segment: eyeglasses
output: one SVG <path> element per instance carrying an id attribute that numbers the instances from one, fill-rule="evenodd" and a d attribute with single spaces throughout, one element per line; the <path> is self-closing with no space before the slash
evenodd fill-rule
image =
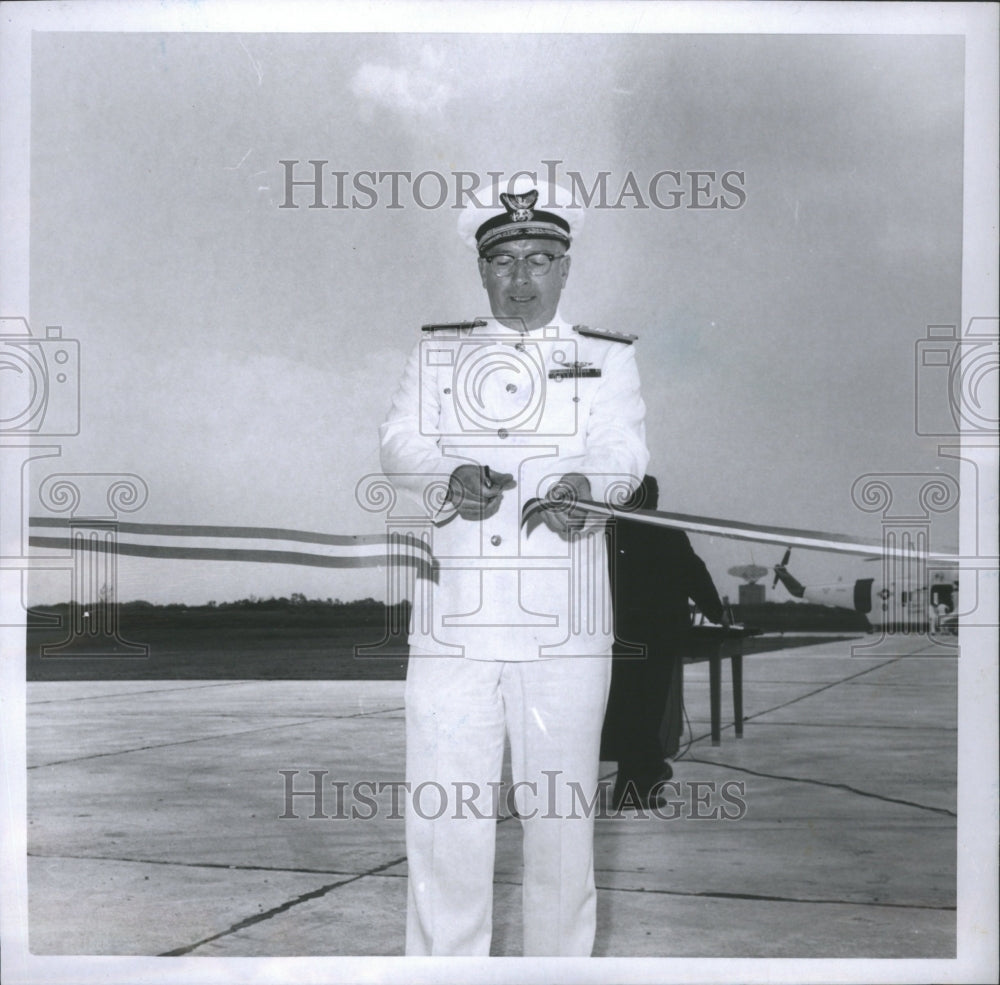
<path id="1" fill-rule="evenodd" d="M 491 268 L 495 275 L 502 278 L 513 275 L 516 264 L 520 261 L 524 262 L 531 276 L 540 277 L 548 273 L 554 260 L 561 258 L 567 254 L 555 254 L 536 252 L 520 257 L 502 253 L 481 257 Z"/>

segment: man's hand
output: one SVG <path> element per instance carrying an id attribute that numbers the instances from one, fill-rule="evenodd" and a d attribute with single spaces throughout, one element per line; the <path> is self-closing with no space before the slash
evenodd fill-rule
<path id="1" fill-rule="evenodd" d="M 590 481 L 581 473 L 567 473 L 550 488 L 542 504 L 541 519 L 552 530 L 566 540 L 571 530 L 580 530 L 586 522 L 588 515 L 585 511 L 573 508 L 580 499 L 592 499 Z"/>
<path id="2" fill-rule="evenodd" d="M 446 501 L 453 503 L 460 517 L 467 520 L 483 521 L 490 518 L 498 511 L 504 491 L 516 485 L 513 475 L 505 473 L 493 473 L 488 466 L 465 464 L 457 467 L 452 473 L 449 480 L 449 488 Z"/>

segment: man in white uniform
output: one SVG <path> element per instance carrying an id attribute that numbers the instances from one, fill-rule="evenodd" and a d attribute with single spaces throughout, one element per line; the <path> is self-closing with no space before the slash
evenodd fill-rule
<path id="1" fill-rule="evenodd" d="M 412 794 L 405 814 L 409 880 L 406 950 L 409 955 L 488 955 L 490 947 L 497 799 L 505 739 L 509 737 L 516 802 L 524 834 L 523 914 L 525 955 L 591 955 L 595 931 L 593 831 L 601 727 L 610 679 L 611 620 L 602 522 L 566 507 L 578 498 L 619 505 L 639 483 L 647 464 L 642 400 L 631 337 L 566 324 L 557 309 L 570 269 L 569 245 L 583 218 L 563 189 L 544 186 L 501 197 L 502 208 L 465 210 L 459 232 L 479 253 L 479 271 L 494 316 L 456 325 L 428 326 L 407 367 L 381 431 L 382 466 L 397 487 L 426 507 L 436 574 L 416 580 L 406 691 L 407 780 Z"/>

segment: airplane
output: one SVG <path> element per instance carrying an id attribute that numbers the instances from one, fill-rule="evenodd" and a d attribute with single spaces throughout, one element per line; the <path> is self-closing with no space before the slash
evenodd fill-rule
<path id="1" fill-rule="evenodd" d="M 882 627 L 896 630 L 958 634 L 958 567 L 929 567 L 925 574 L 926 580 L 920 585 L 904 578 L 887 580 L 876 575 L 828 584 L 805 586 L 787 571 L 792 549 L 788 547 L 780 563 L 774 566 L 773 590 L 779 581 L 793 597 L 818 604 L 848 609 L 863 614 L 873 629 Z M 866 562 L 881 561 L 881 558 L 867 558 Z"/>
<path id="2" fill-rule="evenodd" d="M 717 537 L 787 546 L 783 561 L 774 567 L 775 579 L 773 589 L 779 580 L 794 597 L 824 605 L 844 608 L 863 614 L 873 632 L 877 628 L 898 632 L 958 633 L 959 557 L 937 552 L 916 553 L 911 546 L 888 544 L 830 532 L 775 527 L 730 520 L 661 511 L 637 509 L 626 512 L 632 520 Z M 816 586 L 804 586 L 790 574 L 787 568 L 791 550 L 789 544 L 805 549 L 859 556 L 870 562 L 882 562 L 882 570 L 878 575 Z M 616 516 L 616 509 L 592 501 L 583 500 L 574 505 L 596 516 Z"/>

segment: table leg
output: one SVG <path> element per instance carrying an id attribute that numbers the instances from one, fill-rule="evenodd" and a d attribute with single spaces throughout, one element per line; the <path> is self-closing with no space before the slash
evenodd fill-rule
<path id="1" fill-rule="evenodd" d="M 743 735 L 743 658 L 742 653 L 732 655 L 731 664 L 733 695 L 735 734 L 740 739 Z"/>
<path id="2" fill-rule="evenodd" d="M 721 656 L 716 652 L 709 660 L 710 668 L 710 695 L 711 717 L 711 739 L 713 747 L 721 744 L 721 729 L 720 725 L 721 713 Z"/>

